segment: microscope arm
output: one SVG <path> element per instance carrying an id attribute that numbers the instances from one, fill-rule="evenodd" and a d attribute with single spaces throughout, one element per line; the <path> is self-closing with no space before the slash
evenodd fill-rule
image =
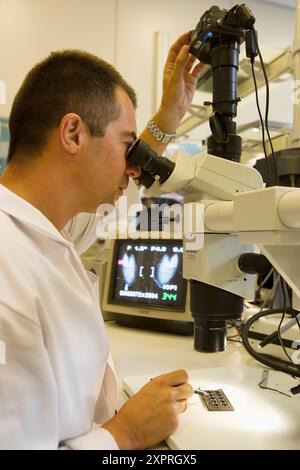
<path id="1" fill-rule="evenodd" d="M 156 196 L 173 192 L 179 192 L 185 196 L 185 201 L 197 201 L 205 199 L 233 200 L 234 195 L 241 192 L 252 191 L 263 187 L 263 182 L 260 174 L 254 169 L 241 164 L 204 153 L 196 157 L 188 157 L 180 153 L 176 153 L 172 159 L 175 163 L 175 167 L 169 178 L 161 185 L 158 180 L 144 193 L 150 196 Z"/>
<path id="2" fill-rule="evenodd" d="M 145 194 L 156 195 L 177 191 L 184 195 L 184 203 L 196 202 L 201 203 L 204 214 L 204 223 L 203 230 L 204 234 L 217 234 L 225 240 L 228 234 L 237 236 L 239 248 L 232 248 L 238 245 L 232 241 L 232 237 L 226 241 L 230 244 L 232 264 L 238 255 L 257 245 L 263 253 L 291 287 L 296 294 L 294 307 L 300 309 L 297 298 L 300 297 L 300 276 L 298 272 L 298 261 L 300 257 L 300 189 L 285 187 L 263 188 L 262 178 L 257 171 L 243 165 L 206 154 L 191 159 L 179 153 L 174 156 L 175 168 L 172 174 L 162 186 L 157 180 Z M 197 275 L 190 262 L 185 263 L 184 274 L 187 278 L 200 280 L 232 292 L 250 297 L 250 292 L 240 288 L 241 281 L 238 288 L 235 281 L 230 283 L 222 281 L 215 275 L 208 274 L 207 261 L 205 273 L 198 267 L 203 260 L 205 249 L 197 259 L 198 268 Z M 218 271 L 219 273 L 221 268 L 221 258 Z M 191 221 L 190 226 L 196 225 Z M 230 250 L 227 244 L 226 249 Z"/>
<path id="3" fill-rule="evenodd" d="M 293 306 L 296 310 L 300 310 L 300 274 L 299 270 L 300 248 L 300 189 L 288 187 L 271 187 L 266 189 L 236 196 L 234 200 L 234 210 L 233 214 L 234 224 L 234 229 L 238 234 L 239 239 L 241 243 L 254 243 L 258 245 L 261 251 L 293 290 Z"/>
<path id="4" fill-rule="evenodd" d="M 257 243 L 262 243 L 267 241 L 266 237 L 269 232 L 286 232 L 289 230 L 289 237 L 293 237 L 292 233 L 299 233 L 295 229 L 300 230 L 300 189 L 287 187 L 273 187 L 237 194 L 233 197 L 233 201 L 212 201 L 204 208 L 204 222 L 206 231 L 217 232 L 230 232 L 240 234 L 240 239 L 245 238 L 244 233 L 252 232 L 256 232 L 255 238 Z"/>
<path id="5" fill-rule="evenodd" d="M 237 234 L 240 244 L 256 244 L 261 251 L 293 290 L 293 306 L 296 310 L 300 310 L 300 277 L 299 270 L 300 248 L 300 189 L 287 187 L 272 187 L 234 195 L 233 201 L 219 201 L 211 202 L 204 207 L 204 232 L 221 233 L 233 233 Z"/>

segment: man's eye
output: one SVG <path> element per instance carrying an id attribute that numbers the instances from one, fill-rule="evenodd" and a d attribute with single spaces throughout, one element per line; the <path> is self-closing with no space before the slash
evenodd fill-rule
<path id="1" fill-rule="evenodd" d="M 129 151 L 131 148 L 134 142 L 129 142 L 131 143 L 126 143 L 126 146 L 125 157 L 129 156 L 128 155 Z"/>

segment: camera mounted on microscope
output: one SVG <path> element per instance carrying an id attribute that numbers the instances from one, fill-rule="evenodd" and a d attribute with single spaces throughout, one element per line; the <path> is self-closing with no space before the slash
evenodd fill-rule
<path id="1" fill-rule="evenodd" d="M 243 4 L 235 6 L 228 11 L 215 6 L 206 11 L 199 21 L 195 30 L 191 32 L 190 45 L 190 53 L 195 56 L 203 63 L 211 64 L 213 75 L 213 98 L 212 103 L 214 111 L 209 120 L 212 134 L 208 139 L 208 153 L 214 155 L 234 161 L 240 161 L 242 143 L 240 137 L 236 135 L 236 124 L 233 120 L 237 113 L 237 104 L 239 100 L 237 96 L 237 73 L 239 65 L 239 48 L 241 40 L 246 40 L 246 56 L 254 58 L 257 54 L 253 37 L 254 31 L 253 26 L 255 19 L 247 5 Z M 140 183 L 148 189 L 158 178 L 161 184 L 169 177 L 175 165 L 166 158 L 158 156 L 145 142 L 138 140 L 129 151 L 127 158 L 131 163 L 141 168 Z"/>
<path id="2" fill-rule="evenodd" d="M 213 6 L 203 14 L 194 31 L 191 32 L 190 43 L 190 53 L 198 58 L 201 62 L 209 64 L 211 63 L 212 55 L 212 49 L 218 45 L 228 41 L 230 37 L 236 39 L 244 39 L 246 31 L 251 29 L 255 21 L 255 19 L 247 5 L 243 4 L 241 5 L 236 5 L 229 11 Z"/>
<path id="3" fill-rule="evenodd" d="M 211 103 L 204 103 L 213 107 L 213 113 L 209 119 L 212 135 L 208 140 L 208 153 L 214 155 L 234 161 L 240 162 L 242 150 L 241 138 L 236 135 L 236 123 L 232 120 L 237 114 L 237 105 L 240 100 L 237 95 L 237 75 L 239 64 L 240 43 L 246 41 L 246 56 L 254 59 L 257 54 L 256 49 L 256 37 L 252 36 L 256 33 L 253 27 L 255 19 L 247 5 L 236 5 L 228 11 L 215 6 L 206 11 L 200 19 L 194 31 L 191 32 L 190 43 L 190 53 L 195 56 L 202 62 L 211 65 L 213 76 L 213 98 Z"/>

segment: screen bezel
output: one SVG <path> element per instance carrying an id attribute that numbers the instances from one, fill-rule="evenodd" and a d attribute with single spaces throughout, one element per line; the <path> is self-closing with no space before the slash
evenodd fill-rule
<path id="1" fill-rule="evenodd" d="M 189 322 L 194 322 L 190 312 L 190 304 L 189 285 L 185 279 L 185 287 L 186 285 L 185 300 L 185 308 L 176 309 L 171 307 L 165 308 L 158 306 L 137 304 L 132 302 L 125 303 L 117 300 L 111 301 L 111 291 L 113 284 L 111 281 L 114 272 L 113 267 L 116 261 L 117 251 L 115 247 L 118 240 L 111 240 L 109 244 L 109 258 L 107 263 L 101 295 L 101 307 L 104 317 L 108 319 L 114 317 L 110 314 L 120 314 L 153 318 Z M 156 238 L 150 238 L 149 243 L 157 242 L 162 243 L 172 241 L 175 243 L 182 242 L 182 238 L 174 238 L 170 239 Z M 139 241 L 144 244 L 148 239 L 143 238 Z M 126 239 L 120 239 L 120 241 L 126 242 Z M 133 242 L 138 242 L 139 240 L 134 239 Z"/>
<path id="2" fill-rule="evenodd" d="M 153 303 L 151 306 L 151 300 L 148 302 L 138 301 L 129 297 L 127 301 L 126 297 L 122 300 L 114 298 L 115 282 L 113 278 L 110 286 L 108 295 L 109 295 L 108 299 L 111 304 L 120 305 L 126 304 L 128 306 L 134 304 L 139 307 L 144 308 L 149 308 L 158 310 L 175 311 L 184 312 L 185 310 L 186 297 L 187 285 L 187 280 L 183 278 L 183 305 L 176 306 L 176 305 L 171 306 L 171 305 L 166 306 L 162 304 L 157 304 Z M 150 245 L 158 243 L 162 244 L 173 245 L 177 245 L 183 242 L 181 240 L 171 239 L 149 239 L 140 241 L 136 240 L 119 239 L 114 242 L 114 251 L 112 261 L 111 273 L 112 277 L 116 274 L 117 270 L 117 260 L 119 252 L 119 248 L 121 244 L 128 243 L 135 244 L 139 243 L 145 245 Z"/>

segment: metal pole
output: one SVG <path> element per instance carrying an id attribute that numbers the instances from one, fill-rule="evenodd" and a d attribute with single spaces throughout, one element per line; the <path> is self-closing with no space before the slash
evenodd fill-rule
<path id="1" fill-rule="evenodd" d="M 295 13 L 295 34 L 293 44 L 293 50 L 292 65 L 294 82 L 293 83 L 293 127 L 289 139 L 289 146 L 294 148 L 300 146 L 300 134 L 299 130 L 300 120 L 300 0 L 297 0 L 296 4 Z"/>

